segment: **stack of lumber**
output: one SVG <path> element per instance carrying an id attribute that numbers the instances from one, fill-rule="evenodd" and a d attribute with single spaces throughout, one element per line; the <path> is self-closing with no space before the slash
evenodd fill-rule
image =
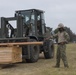
<path id="1" fill-rule="evenodd" d="M 15 46 L 11 46 L 9 47 L 0 47 L 0 64 L 6 64 L 11 63 L 22 62 L 22 48 L 20 47 Z"/>

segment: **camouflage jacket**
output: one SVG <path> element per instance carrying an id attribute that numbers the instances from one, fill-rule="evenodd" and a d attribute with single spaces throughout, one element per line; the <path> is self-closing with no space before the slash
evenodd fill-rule
<path id="1" fill-rule="evenodd" d="M 58 43 L 60 43 L 64 42 L 69 43 L 67 42 L 71 39 L 70 38 L 67 32 L 65 31 L 61 32 L 57 31 L 59 32 L 53 36 L 56 37 L 57 37 L 58 41 Z"/>

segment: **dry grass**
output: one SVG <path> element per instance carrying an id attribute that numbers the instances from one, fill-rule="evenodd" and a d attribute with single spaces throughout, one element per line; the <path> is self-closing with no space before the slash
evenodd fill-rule
<path id="1" fill-rule="evenodd" d="M 67 47 L 67 54 L 69 66 L 68 70 L 67 68 L 64 68 L 62 60 L 61 63 L 61 67 L 59 68 L 53 68 L 53 67 L 55 64 L 55 56 L 54 59 L 50 59 L 48 60 L 44 59 L 44 57 L 41 53 L 39 61 L 35 63 L 19 63 L 14 66 L 10 68 L 1 69 L 0 71 L 0 75 L 76 75 L 76 44 L 68 44 Z M 56 45 L 55 47 L 55 52 L 56 50 Z"/>

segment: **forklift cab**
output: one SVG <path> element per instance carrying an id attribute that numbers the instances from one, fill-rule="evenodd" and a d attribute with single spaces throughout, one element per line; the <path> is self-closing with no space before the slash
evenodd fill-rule
<path id="1" fill-rule="evenodd" d="M 23 10 L 19 11 L 21 10 L 15 12 L 15 17 L 20 16 L 22 16 L 24 18 L 23 21 L 24 25 L 23 26 L 23 36 L 28 36 L 26 35 L 33 36 L 39 36 L 44 34 L 45 32 L 45 27 L 44 14 L 43 16 L 44 12 L 43 11 L 35 9 L 31 9 L 29 10 Z"/>

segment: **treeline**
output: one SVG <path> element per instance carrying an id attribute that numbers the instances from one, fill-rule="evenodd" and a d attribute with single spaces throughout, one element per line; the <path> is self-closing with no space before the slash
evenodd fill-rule
<path id="1" fill-rule="evenodd" d="M 68 33 L 70 37 L 70 41 L 73 42 L 75 42 L 76 40 L 76 34 L 71 31 L 73 30 L 69 29 L 71 28 L 65 27 L 65 29 Z"/>

